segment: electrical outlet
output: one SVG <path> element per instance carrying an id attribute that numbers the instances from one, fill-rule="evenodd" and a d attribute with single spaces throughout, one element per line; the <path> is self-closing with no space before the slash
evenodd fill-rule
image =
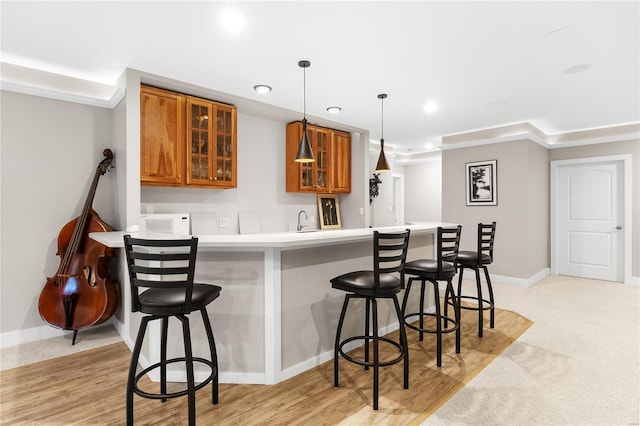
<path id="1" fill-rule="evenodd" d="M 229 225 L 228 218 L 224 217 L 220 217 L 222 218 L 219 218 L 219 227 L 221 228 L 228 227 Z"/>

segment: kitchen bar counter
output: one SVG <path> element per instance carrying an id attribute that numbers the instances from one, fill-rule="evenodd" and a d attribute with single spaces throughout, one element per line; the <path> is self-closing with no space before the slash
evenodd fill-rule
<path id="1" fill-rule="evenodd" d="M 451 226 L 447 223 L 420 223 L 402 226 L 357 229 L 323 230 L 308 232 L 267 232 L 255 234 L 215 235 L 200 235 L 196 275 L 197 282 L 218 284 L 223 288 L 220 298 L 208 307 L 218 348 L 220 381 L 226 383 L 274 384 L 296 375 L 332 358 L 336 324 L 344 294 L 331 288 L 329 279 L 346 272 L 372 268 L 372 231 L 389 232 L 411 229 L 408 260 L 433 256 L 433 236 L 438 226 Z M 127 271 L 121 270 L 123 297 L 123 326 L 121 330 L 125 341 L 132 348 L 139 321 L 139 314 L 132 314 L 128 305 L 129 291 Z M 123 231 L 91 233 L 89 237 L 110 247 L 123 247 Z M 388 333 L 396 327 L 390 306 L 383 307 L 380 315 L 381 333 Z M 201 350 L 206 350 L 206 338 L 197 321 L 193 321 L 194 356 Z M 344 334 L 361 332 L 362 319 L 346 318 Z M 144 367 L 157 359 L 158 354 L 146 352 L 144 347 L 141 362 Z M 149 238 L 172 238 L 167 234 L 139 233 L 131 232 L 135 236 Z M 170 333 L 180 336 L 179 326 L 172 328 L 170 323 Z M 185 380 L 176 372 L 168 378 L 175 380 Z M 198 330 L 202 331 L 202 339 L 197 336 Z M 201 373 L 196 372 L 196 380 Z"/>
<path id="2" fill-rule="evenodd" d="M 366 240 L 371 240 L 373 231 L 386 232 L 402 231 L 409 228 L 413 234 L 431 233 L 439 226 L 455 226 L 454 224 L 430 222 L 401 226 L 351 229 L 325 230 L 314 230 L 298 232 L 267 232 L 248 234 L 204 235 L 198 235 L 199 241 L 199 248 L 239 248 L 246 249 L 270 247 L 283 249 L 300 248 L 331 244 L 349 243 Z M 114 232 L 91 233 L 89 237 L 109 247 L 123 247 L 123 235 L 127 232 L 121 231 L 112 231 Z M 147 238 L 175 238 L 186 237 L 149 232 L 150 233 L 130 232 L 132 236 Z"/>

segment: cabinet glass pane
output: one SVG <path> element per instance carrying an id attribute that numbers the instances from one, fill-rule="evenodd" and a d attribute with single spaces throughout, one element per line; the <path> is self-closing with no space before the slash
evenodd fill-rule
<path id="1" fill-rule="evenodd" d="M 225 167 L 225 173 L 224 177 L 225 181 L 231 181 L 232 179 L 232 162 L 230 159 L 226 159 L 225 161 L 224 159 Z"/>
<path id="2" fill-rule="evenodd" d="M 217 163 L 217 170 L 216 174 L 217 180 L 223 180 L 225 172 L 224 167 L 224 161 L 222 160 L 218 160 Z"/>
<path id="3" fill-rule="evenodd" d="M 231 112 L 223 109 L 217 109 L 216 126 L 216 131 L 220 133 L 231 133 Z"/>
<path id="4" fill-rule="evenodd" d="M 219 181 L 231 181 L 233 172 L 232 167 L 232 159 L 219 159 L 216 163 L 217 170 L 216 171 L 216 179 Z"/>
<path id="5" fill-rule="evenodd" d="M 225 154 L 226 157 L 231 157 L 233 154 L 233 145 L 232 136 L 227 134 L 224 138 Z"/>
<path id="6" fill-rule="evenodd" d="M 216 155 L 219 157 L 224 156 L 224 137 L 223 135 L 219 135 L 217 136 L 216 147 Z"/>
<path id="7" fill-rule="evenodd" d="M 301 164 L 302 170 L 302 186 L 308 187 L 312 187 L 313 185 L 313 180 L 312 167 L 306 164 Z"/>
<path id="8" fill-rule="evenodd" d="M 193 155 L 191 165 L 191 174 L 193 179 L 208 179 L 209 175 L 208 164 L 207 156 Z"/>
<path id="9" fill-rule="evenodd" d="M 208 129 L 208 108 L 205 106 L 197 105 L 193 104 L 192 107 L 192 127 L 196 129 Z"/>

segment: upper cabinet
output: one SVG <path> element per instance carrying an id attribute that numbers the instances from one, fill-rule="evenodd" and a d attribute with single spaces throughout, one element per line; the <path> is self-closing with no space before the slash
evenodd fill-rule
<path id="1" fill-rule="evenodd" d="M 140 134 L 141 183 L 151 185 L 180 185 L 183 181 L 184 123 L 184 96 L 168 91 L 143 86 L 141 90 L 140 109 L 141 113 Z"/>
<path id="2" fill-rule="evenodd" d="M 190 186 L 209 187 L 207 186 L 232 188 L 236 187 L 237 178 L 236 137 L 236 107 L 188 96 L 187 101 L 188 124 L 187 129 L 187 177 L 186 184 Z"/>
<path id="3" fill-rule="evenodd" d="M 209 188 L 235 188 L 237 184 L 237 141 L 236 122 L 237 112 L 235 106 L 146 86 L 141 86 L 141 181 L 142 185 L 183 186 Z"/>
<path id="4" fill-rule="evenodd" d="M 316 161 L 309 163 L 296 163 L 295 159 L 302 134 L 302 122 L 296 121 L 287 125 L 286 132 L 286 191 L 291 192 L 334 193 L 349 193 L 351 189 L 351 141 L 350 134 L 336 130 L 307 124 L 307 133 Z"/>
<path id="5" fill-rule="evenodd" d="M 330 149 L 331 156 L 330 161 L 331 166 L 330 171 L 331 192 L 336 193 L 351 193 L 351 134 L 338 131 L 333 131 L 331 140 Z"/>

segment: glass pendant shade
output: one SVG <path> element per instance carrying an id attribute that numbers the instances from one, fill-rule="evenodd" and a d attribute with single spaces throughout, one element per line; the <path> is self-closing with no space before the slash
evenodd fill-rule
<path id="1" fill-rule="evenodd" d="M 311 145 L 308 139 L 307 131 L 306 108 L 306 68 L 310 67 L 310 62 L 306 60 L 302 60 L 298 62 L 299 67 L 303 68 L 303 97 L 304 101 L 303 108 L 302 135 L 298 150 L 296 157 L 295 162 L 304 163 L 314 162 L 315 160 L 311 146 Z"/>
<path id="2" fill-rule="evenodd" d="M 381 148 L 378 160 L 376 167 L 376 172 L 386 172 L 390 171 L 390 168 L 385 155 L 384 150 L 384 139 L 381 139 Z"/>
<path id="3" fill-rule="evenodd" d="M 307 134 L 307 123 L 306 118 L 303 117 L 302 136 L 297 153 L 295 161 L 297 162 L 306 163 L 315 161 L 311 146 Z"/>

